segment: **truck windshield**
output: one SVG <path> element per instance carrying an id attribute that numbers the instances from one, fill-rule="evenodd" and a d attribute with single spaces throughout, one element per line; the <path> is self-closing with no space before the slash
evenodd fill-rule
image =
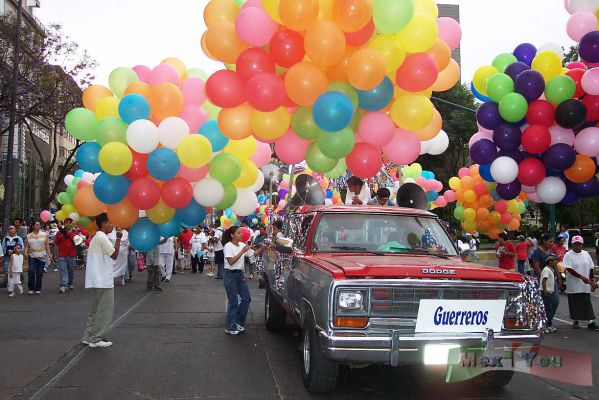
<path id="1" fill-rule="evenodd" d="M 312 252 L 342 253 L 353 252 L 373 252 L 387 254 L 408 254 L 421 255 L 425 254 L 451 256 L 458 255 L 451 240 L 437 219 L 429 217 L 395 214 L 371 214 L 329 213 L 322 216 L 317 227 L 312 245 Z"/>

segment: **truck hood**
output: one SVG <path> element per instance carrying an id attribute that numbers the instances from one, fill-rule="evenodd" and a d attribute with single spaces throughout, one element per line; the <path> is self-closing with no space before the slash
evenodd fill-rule
<path id="1" fill-rule="evenodd" d="M 457 279 L 464 280 L 503 281 L 519 282 L 524 280 L 519 273 L 499 269 L 499 268 L 464 262 L 457 257 L 446 259 L 426 256 L 393 255 L 385 256 L 343 255 L 336 254 L 330 257 L 324 256 L 317 257 L 318 262 L 326 264 L 330 267 L 335 267 L 343 271 L 346 278 L 363 278 L 367 277 L 396 278 Z"/>

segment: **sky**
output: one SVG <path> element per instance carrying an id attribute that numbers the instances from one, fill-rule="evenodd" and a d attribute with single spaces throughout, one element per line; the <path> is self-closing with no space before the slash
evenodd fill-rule
<path id="1" fill-rule="evenodd" d="M 205 27 L 203 20 L 203 9 L 209 0 L 42 0 L 40 9 L 36 10 L 36 15 L 44 24 L 57 23 L 61 24 L 65 33 L 87 50 L 98 63 L 95 75 L 97 84 L 106 84 L 110 73 L 115 67 L 142 65 L 155 66 L 167 57 L 177 57 L 184 61 L 189 68 L 200 68 L 209 73 L 222 68 L 222 64 L 213 61 L 204 55 L 201 49 L 200 40 Z M 538 47 L 547 43 L 556 43 L 567 48 L 574 43 L 566 34 L 566 25 L 569 15 L 564 8 L 562 0 L 445 0 L 437 3 L 460 5 L 462 33 L 462 80 L 469 83 L 477 67 L 490 64 L 497 54 L 512 51 L 519 43 L 528 42 Z"/>

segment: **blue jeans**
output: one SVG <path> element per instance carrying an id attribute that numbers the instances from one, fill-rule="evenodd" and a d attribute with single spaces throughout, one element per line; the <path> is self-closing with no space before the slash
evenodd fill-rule
<path id="1" fill-rule="evenodd" d="M 524 274 L 525 265 L 526 261 L 524 260 L 518 260 L 517 263 L 518 272 L 521 274 Z"/>
<path id="2" fill-rule="evenodd" d="M 42 291 L 42 283 L 44 271 L 45 264 L 45 260 L 36 259 L 38 258 L 28 257 L 28 287 L 29 291 Z"/>
<path id="3" fill-rule="evenodd" d="M 224 285 L 226 290 L 228 303 L 227 306 L 227 312 L 226 329 L 232 331 L 237 330 L 237 324 L 244 327 L 246 320 L 251 300 L 251 296 L 243 271 L 233 272 L 225 269 L 224 276 Z M 238 296 L 242 299 L 239 301 Z"/>
<path id="4" fill-rule="evenodd" d="M 547 319 L 547 326 L 552 327 L 552 321 L 555 315 L 558 308 L 560 299 L 559 295 L 559 291 L 555 292 L 546 294 L 542 293 L 542 299 L 545 306 Z"/>
<path id="5" fill-rule="evenodd" d="M 57 267 L 59 271 L 60 275 L 60 287 L 65 288 L 74 285 L 74 273 L 76 262 L 76 257 L 72 256 L 67 257 L 58 257 L 57 262 Z"/>
<path id="6" fill-rule="evenodd" d="M 223 279 L 224 271 L 224 251 L 222 250 L 220 251 L 215 251 L 215 261 L 217 268 L 217 274 L 216 279 Z"/>

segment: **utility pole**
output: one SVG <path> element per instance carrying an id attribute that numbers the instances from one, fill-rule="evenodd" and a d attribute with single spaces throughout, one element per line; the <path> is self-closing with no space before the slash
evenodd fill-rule
<path id="1" fill-rule="evenodd" d="M 15 130 L 17 105 L 17 92 L 19 73 L 20 43 L 23 0 L 18 0 L 13 59 L 13 69 L 11 93 L 11 104 L 9 126 L 7 149 L 7 158 L 5 168 L 5 179 L 4 183 L 5 191 L 3 205 L 3 235 L 5 234 L 10 223 L 10 206 L 13 199 L 14 187 L 14 166 L 15 162 L 14 155 Z"/>

